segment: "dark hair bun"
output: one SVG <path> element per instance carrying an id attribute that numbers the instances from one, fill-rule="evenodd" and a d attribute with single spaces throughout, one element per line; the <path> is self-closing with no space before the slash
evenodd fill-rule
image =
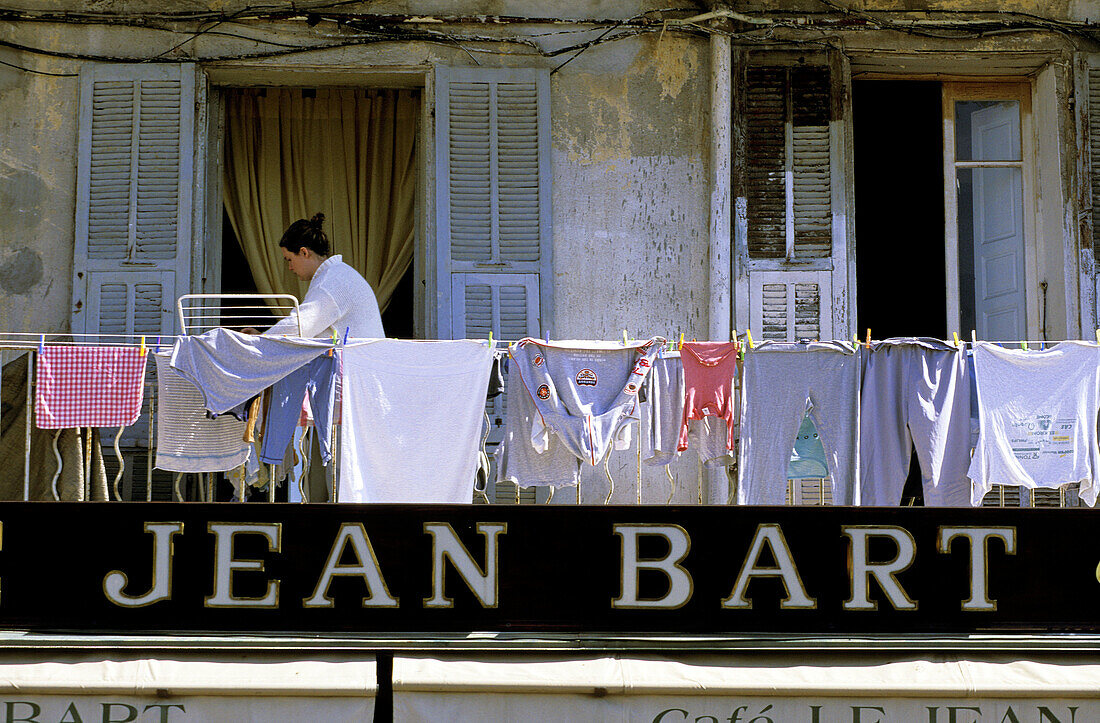
<path id="1" fill-rule="evenodd" d="M 303 218 L 296 221 L 285 231 L 278 245 L 293 253 L 298 253 L 302 247 L 308 248 L 318 255 L 329 256 L 329 241 L 322 228 L 325 217 L 323 213 L 318 212 L 309 221 Z"/>

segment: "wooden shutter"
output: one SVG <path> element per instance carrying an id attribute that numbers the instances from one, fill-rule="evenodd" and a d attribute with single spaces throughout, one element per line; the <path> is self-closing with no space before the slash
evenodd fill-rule
<path id="1" fill-rule="evenodd" d="M 734 69 L 734 190 L 738 212 L 734 230 L 736 258 L 736 327 L 749 328 L 761 338 L 781 340 L 824 339 L 848 335 L 851 319 L 847 293 L 852 265 L 847 255 L 850 194 L 846 193 L 849 160 L 844 155 L 849 124 L 846 99 L 847 73 L 841 59 L 828 56 L 790 57 L 740 52 Z"/>
<path id="2" fill-rule="evenodd" d="M 833 339 L 833 332 L 830 314 L 822 312 L 822 307 L 831 297 L 829 275 L 818 272 L 787 271 L 783 272 L 757 272 L 752 274 L 751 303 L 753 308 L 759 310 L 759 323 L 753 328 L 757 329 L 761 340 L 783 341 L 809 339 Z"/>
<path id="3" fill-rule="evenodd" d="M 538 335 L 538 275 L 493 273 L 473 274 L 452 274 L 452 295 L 455 338 L 487 339 L 491 330 L 495 339 L 515 340 L 527 336 Z M 486 440 L 486 451 L 495 466 L 493 452 L 502 439 L 506 399 L 504 393 L 486 401 L 485 409 L 489 425 Z M 497 485 L 495 468 L 487 483 L 486 495 L 491 502 L 505 504 L 522 502 L 533 503 L 536 499 L 535 489 L 517 489 L 513 484 Z"/>
<path id="4" fill-rule="evenodd" d="M 474 298 L 492 288 L 492 307 L 498 311 L 519 303 L 506 295 L 523 288 L 529 296 L 522 306 L 528 317 L 519 322 L 504 316 L 490 316 L 495 339 L 515 340 L 518 329 L 538 335 L 550 298 L 544 280 L 549 280 L 550 256 L 549 76 L 546 71 L 439 68 L 436 78 L 437 229 L 439 298 L 438 329 L 440 338 L 461 338 L 475 335 L 486 337 L 490 328 L 481 328 L 478 320 L 464 316 L 480 308 Z M 526 277 L 518 286 L 516 274 Z"/>
<path id="5" fill-rule="evenodd" d="M 72 326 L 74 333 L 169 335 L 176 332 L 173 311 L 177 293 L 189 291 L 192 248 L 193 161 L 195 134 L 195 68 L 192 64 L 160 65 L 112 65 L 88 63 L 82 72 Z"/>
<path id="6" fill-rule="evenodd" d="M 528 336 L 538 336 L 538 276 L 534 274 L 452 274 L 453 317 L 455 321 L 455 338 L 487 339 L 491 330 L 494 338 L 512 341 Z M 486 411 L 490 420 L 490 432 L 487 444 L 496 445 L 502 437 L 505 408 L 504 394 L 486 402 Z"/>

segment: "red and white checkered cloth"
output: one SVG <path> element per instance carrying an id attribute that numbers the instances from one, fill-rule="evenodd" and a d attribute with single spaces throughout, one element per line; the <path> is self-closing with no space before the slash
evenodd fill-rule
<path id="1" fill-rule="evenodd" d="M 35 405 L 36 427 L 43 429 L 128 426 L 137 420 L 141 411 L 147 356 L 141 355 L 139 349 L 130 347 L 75 346 L 45 346 L 39 352 L 37 364 L 37 383 Z"/>

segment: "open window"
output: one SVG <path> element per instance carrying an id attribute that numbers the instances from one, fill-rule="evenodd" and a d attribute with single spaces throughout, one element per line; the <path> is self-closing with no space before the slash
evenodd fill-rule
<path id="1" fill-rule="evenodd" d="M 420 90 L 352 87 L 275 87 L 229 87 L 220 89 L 220 103 L 224 110 L 224 174 L 221 179 L 225 216 L 221 246 L 221 291 L 226 292 L 293 293 L 301 298 L 308 286 L 290 274 L 277 243 L 284 230 L 295 220 L 323 212 L 332 254 L 338 254 L 369 281 L 386 316 L 388 336 L 413 337 L 412 277 L 416 235 L 419 118 L 422 102 Z"/>

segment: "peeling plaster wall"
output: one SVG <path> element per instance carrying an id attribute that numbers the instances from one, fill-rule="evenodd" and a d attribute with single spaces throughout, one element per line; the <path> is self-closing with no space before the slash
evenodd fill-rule
<path id="1" fill-rule="evenodd" d="M 0 65 L 0 183 L 0 331 L 59 331 L 68 329 L 73 253 L 73 228 L 75 193 L 77 79 L 33 75 Z M 0 60 L 55 73 L 73 72 L 73 63 L 32 58 L 14 51 L 2 50 Z"/>
<path id="2" fill-rule="evenodd" d="M 663 39 L 652 36 L 594 48 L 552 76 L 553 206 L 555 319 L 551 330 L 554 338 L 619 338 L 625 328 L 631 337 L 671 336 L 682 331 L 688 337 L 706 337 L 708 300 L 709 146 L 709 47 L 707 39 L 667 35 Z M 610 502 L 631 503 L 640 498 L 648 502 L 664 502 L 673 490 L 663 469 L 640 466 L 636 450 L 612 453 L 608 468 L 616 486 Z M 692 454 L 672 468 L 677 481 L 674 502 L 697 502 L 700 468 Z M 582 482 L 582 501 L 601 503 L 612 489 L 602 469 L 587 469 Z M 564 491 L 554 502 L 575 502 L 573 491 Z"/>
<path id="3" fill-rule="evenodd" d="M 594 49 L 552 77 L 553 196 L 555 337 L 618 338 L 624 328 L 634 337 L 685 332 L 688 337 L 705 334 L 709 190 L 707 174 L 708 121 L 708 46 L 705 40 L 670 36 L 639 39 Z"/>

